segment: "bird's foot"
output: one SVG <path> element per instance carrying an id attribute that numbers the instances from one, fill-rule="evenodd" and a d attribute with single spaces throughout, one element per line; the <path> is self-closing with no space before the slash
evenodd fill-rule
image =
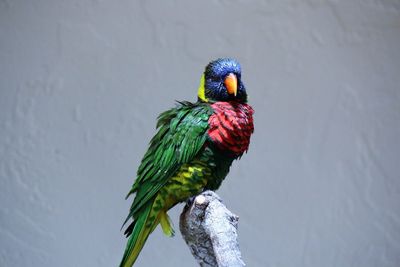
<path id="1" fill-rule="evenodd" d="M 193 204 L 196 197 L 197 196 L 193 196 L 189 198 L 188 198 L 186 202 L 186 206 L 189 207 Z"/>

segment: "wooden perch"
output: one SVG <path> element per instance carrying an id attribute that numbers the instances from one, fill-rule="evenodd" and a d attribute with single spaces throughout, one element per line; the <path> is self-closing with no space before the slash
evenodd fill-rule
<path id="1" fill-rule="evenodd" d="M 241 267 L 245 265 L 241 258 L 237 237 L 237 233 L 238 217 L 228 210 L 222 202 L 218 195 L 211 191 L 206 191 L 188 201 L 180 217 L 180 230 L 193 255 L 202 267 L 216 266 L 221 267 Z"/>

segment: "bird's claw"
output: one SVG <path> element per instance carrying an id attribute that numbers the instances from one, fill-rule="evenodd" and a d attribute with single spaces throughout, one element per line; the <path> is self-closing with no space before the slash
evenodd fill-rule
<path id="1" fill-rule="evenodd" d="M 189 198 L 188 198 L 186 202 L 186 206 L 189 207 L 193 205 L 191 204 L 193 204 L 196 197 L 197 196 L 193 196 Z"/>

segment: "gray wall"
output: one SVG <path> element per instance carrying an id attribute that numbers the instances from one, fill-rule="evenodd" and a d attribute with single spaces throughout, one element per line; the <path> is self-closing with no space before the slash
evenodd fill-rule
<path id="1" fill-rule="evenodd" d="M 0 8 L 0 266 L 117 266 L 126 242 L 119 229 L 131 203 L 123 199 L 132 183 L 140 160 L 154 131 L 156 115 L 174 105 L 174 100 L 195 100 L 200 75 L 208 61 L 217 57 L 232 56 L 240 60 L 251 103 L 255 109 L 255 131 L 249 153 L 236 163 L 219 192 L 231 210 L 240 216 L 239 232 L 241 249 L 248 266 L 288 267 L 293 266 L 400 266 L 400 2 L 396 0 L 329 0 L 211 1 L 207 4 L 202 1 L 105 1 L 101 0 L 33 1 L 2 0 Z M 179 234 L 173 239 L 164 237 L 158 228 L 149 239 L 138 261 L 138 266 L 197 266 Z M 170 212 L 176 226 L 182 205 Z"/>

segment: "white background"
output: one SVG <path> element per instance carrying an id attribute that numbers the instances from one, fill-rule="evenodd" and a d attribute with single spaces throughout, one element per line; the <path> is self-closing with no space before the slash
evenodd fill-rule
<path id="1" fill-rule="evenodd" d="M 255 110 L 255 131 L 249 152 L 234 167 L 218 192 L 232 211 L 240 216 L 239 235 L 242 254 L 248 266 L 288 267 L 293 266 L 337 267 L 360 266 L 396 267 L 400 265 L 400 2 L 396 0 L 337 0 L 171 1 L 97 0 L 42 1 L 1 0 L 0 8 L 0 266 L 118 266 L 126 241 L 119 230 L 131 202 L 123 200 L 133 181 L 137 167 L 153 134 L 157 115 L 174 104 L 174 100 L 195 100 L 200 76 L 206 64 L 217 57 L 232 56 L 241 62 L 250 102 Z M 167 238 L 157 229 L 149 239 L 137 262 L 139 266 L 197 266 L 178 231 L 175 238 Z M 182 206 L 178 206 L 170 213 L 176 227 Z"/>

